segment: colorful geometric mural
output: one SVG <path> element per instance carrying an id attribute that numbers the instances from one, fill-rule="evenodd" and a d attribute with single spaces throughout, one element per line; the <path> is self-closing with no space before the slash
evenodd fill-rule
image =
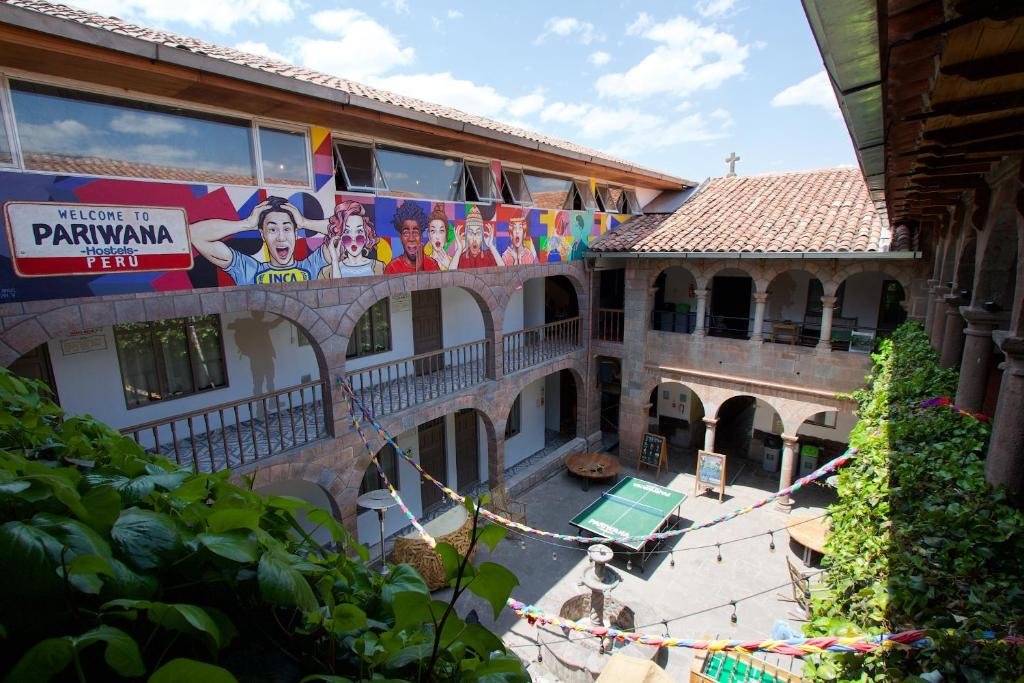
<path id="1" fill-rule="evenodd" d="M 313 128 L 311 141 L 315 190 L 267 189 L 14 172 L 0 172 L 0 202 L 4 203 L 3 221 L 7 238 L 0 247 L 0 302 L 300 281 L 489 267 L 525 266 L 582 259 L 591 239 L 615 228 L 630 216 L 577 211 L 534 209 L 502 204 L 447 202 L 334 192 L 330 136 L 324 129 Z M 173 219 L 174 225 L 156 224 Z"/>

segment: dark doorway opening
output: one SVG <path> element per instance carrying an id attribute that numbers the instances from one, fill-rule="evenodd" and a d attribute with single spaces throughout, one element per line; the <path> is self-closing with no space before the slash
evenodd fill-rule
<path id="1" fill-rule="evenodd" d="M 722 276 L 715 276 L 712 281 L 711 312 L 711 323 L 708 331 L 709 335 L 743 339 L 749 338 L 749 316 L 753 281 L 750 277 Z"/>
<path id="2" fill-rule="evenodd" d="M 625 269 L 621 269 L 599 271 L 599 308 L 622 309 L 624 305 L 625 277 Z"/>
<path id="3" fill-rule="evenodd" d="M 736 458 L 747 459 L 750 453 L 757 402 L 756 398 L 749 396 L 739 396 L 728 399 L 720 408 L 718 414 L 719 421 L 715 433 L 715 451 Z"/>
<path id="4" fill-rule="evenodd" d="M 600 393 L 600 428 L 603 433 L 612 434 L 617 434 L 619 430 L 619 418 L 621 394 L 621 370 L 619 360 L 615 358 L 605 357 L 596 358 L 597 366 L 597 382 Z"/>
<path id="5" fill-rule="evenodd" d="M 578 302 L 575 290 L 570 280 L 564 276 L 552 276 L 544 279 L 545 317 L 545 323 L 550 323 L 577 317 L 579 316 Z"/>
<path id="6" fill-rule="evenodd" d="M 421 467 L 434 478 L 447 485 L 447 473 L 445 439 L 445 421 L 442 417 L 420 425 L 418 429 L 419 459 Z M 425 479 L 421 479 L 421 505 L 424 513 L 442 502 L 444 493 L 435 485 Z"/>
<path id="7" fill-rule="evenodd" d="M 458 490 L 463 492 L 467 491 L 480 482 L 479 449 L 478 418 L 475 409 L 465 409 L 455 412 L 456 469 Z"/>
<path id="8" fill-rule="evenodd" d="M 59 404 L 57 389 L 54 379 L 48 346 L 44 343 L 21 356 L 9 366 L 10 372 L 20 377 L 41 381 L 48 386 L 52 393 L 52 400 Z"/>
<path id="9" fill-rule="evenodd" d="M 559 411 L 560 417 L 559 430 L 561 435 L 569 439 L 575 438 L 577 434 L 577 388 L 575 379 L 571 371 L 564 369 L 560 371 L 559 380 L 560 384 Z"/>

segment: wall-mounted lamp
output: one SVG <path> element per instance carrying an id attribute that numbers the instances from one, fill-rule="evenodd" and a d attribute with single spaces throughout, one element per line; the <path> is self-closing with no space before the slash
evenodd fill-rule
<path id="1" fill-rule="evenodd" d="M 988 312 L 997 312 L 1002 311 L 1002 307 L 998 302 L 993 300 L 989 300 L 984 302 L 983 309 Z"/>

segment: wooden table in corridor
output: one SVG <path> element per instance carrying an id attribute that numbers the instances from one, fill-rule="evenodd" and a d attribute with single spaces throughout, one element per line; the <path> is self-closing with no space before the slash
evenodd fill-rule
<path id="1" fill-rule="evenodd" d="M 813 551 L 823 555 L 825 551 L 825 541 L 830 529 L 830 524 L 827 517 L 814 518 L 809 516 L 794 516 L 787 524 L 787 528 L 790 538 L 804 547 L 803 561 L 805 565 L 810 566 Z"/>

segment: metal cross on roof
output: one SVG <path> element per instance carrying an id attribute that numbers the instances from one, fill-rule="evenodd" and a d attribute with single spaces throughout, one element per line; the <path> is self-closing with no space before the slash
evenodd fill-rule
<path id="1" fill-rule="evenodd" d="M 734 153 L 736 152 L 731 152 L 729 157 L 724 160 L 729 164 L 729 169 L 726 177 L 731 177 L 736 176 L 735 167 L 735 163 L 742 158 L 738 156 Z"/>

